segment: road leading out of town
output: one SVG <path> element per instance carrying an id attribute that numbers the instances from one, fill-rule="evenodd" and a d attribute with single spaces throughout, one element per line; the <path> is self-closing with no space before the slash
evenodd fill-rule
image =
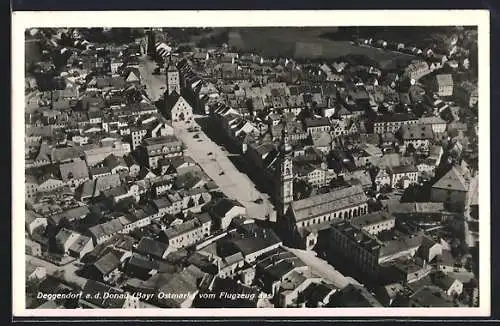
<path id="1" fill-rule="evenodd" d="M 317 257 L 316 252 L 312 251 L 308 251 L 299 249 L 290 248 L 286 247 L 286 250 L 290 251 L 300 259 L 306 264 L 317 274 L 323 278 L 330 281 L 335 286 L 340 289 L 345 287 L 350 284 L 362 285 L 354 279 L 350 277 L 346 277 L 327 262 L 321 258 Z"/>

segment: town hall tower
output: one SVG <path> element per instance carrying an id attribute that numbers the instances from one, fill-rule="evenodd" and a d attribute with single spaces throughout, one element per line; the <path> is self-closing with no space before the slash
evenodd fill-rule
<path id="1" fill-rule="evenodd" d="M 286 124 L 282 131 L 282 138 L 278 156 L 277 167 L 278 179 L 277 186 L 278 184 L 277 195 L 278 203 L 277 208 L 279 216 L 283 216 L 286 212 L 289 206 L 293 201 L 293 178 L 292 148 L 289 142 L 289 138 L 286 126 Z"/>

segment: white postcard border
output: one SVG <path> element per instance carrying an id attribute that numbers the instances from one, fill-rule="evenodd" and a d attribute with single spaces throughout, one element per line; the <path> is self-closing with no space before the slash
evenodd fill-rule
<path id="1" fill-rule="evenodd" d="M 322 10 L 303 11 L 108 11 L 66 12 L 62 11 L 14 12 L 12 16 L 12 145 L 12 201 L 13 313 L 14 317 L 113 317 L 139 317 L 144 316 L 179 317 L 307 317 L 311 316 L 324 318 L 345 316 L 358 317 L 446 317 L 489 316 L 491 304 L 490 207 L 490 95 L 490 49 L 489 12 L 485 10 L 346 10 L 342 11 Z M 297 26 L 437 26 L 478 25 L 479 81 L 478 89 L 481 109 L 479 119 L 479 162 L 480 170 L 479 183 L 484 186 L 479 188 L 480 216 L 479 232 L 480 236 L 480 306 L 476 308 L 313 308 L 287 308 L 179 309 L 73 309 L 49 309 L 45 310 L 25 309 L 25 294 L 24 221 L 24 162 L 24 102 L 24 29 L 32 27 L 232 27 Z"/>

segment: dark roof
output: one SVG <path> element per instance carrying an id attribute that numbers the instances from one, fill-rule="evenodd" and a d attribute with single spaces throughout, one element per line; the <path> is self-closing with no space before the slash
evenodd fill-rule
<path id="1" fill-rule="evenodd" d="M 271 229 L 266 229 L 264 234 L 257 234 L 240 239 L 232 240 L 233 244 L 242 252 L 244 256 L 246 256 L 257 252 L 280 243 L 281 241 Z"/>
<path id="2" fill-rule="evenodd" d="M 87 165 L 85 161 L 83 160 L 79 160 L 74 162 L 62 164 L 60 166 L 60 173 L 63 181 L 65 182 L 71 179 L 89 178 L 89 173 Z"/>
<path id="3" fill-rule="evenodd" d="M 158 258 L 162 258 L 164 254 L 167 249 L 167 245 L 161 242 L 152 239 L 148 237 L 143 237 L 140 241 L 137 248 L 137 252 L 143 254 L 150 255 Z"/>
<path id="4" fill-rule="evenodd" d="M 158 269 L 159 267 L 158 261 L 154 260 L 150 260 L 146 257 L 138 254 L 133 254 L 129 261 L 127 266 L 133 266 L 148 270 Z"/>
<path id="5" fill-rule="evenodd" d="M 120 261 L 118 257 L 116 257 L 114 253 L 110 251 L 99 259 L 94 263 L 95 268 L 103 275 L 106 275 L 117 268 L 120 264 Z"/>
<path id="6" fill-rule="evenodd" d="M 389 168 L 392 173 L 395 174 L 409 173 L 418 172 L 418 169 L 413 165 L 401 165 L 399 166 L 393 166 Z"/>
<path id="7" fill-rule="evenodd" d="M 410 303 L 417 306 L 424 307 L 454 307 L 453 302 L 447 296 L 439 287 L 433 286 L 425 286 L 420 289 L 414 293 L 410 299 Z"/>
<path id="8" fill-rule="evenodd" d="M 122 157 L 118 157 L 113 154 L 109 154 L 103 161 L 104 165 L 109 168 L 112 169 L 120 165 L 126 165 L 125 159 Z"/>
<path id="9" fill-rule="evenodd" d="M 364 307 L 383 307 L 383 305 L 364 287 L 352 284 L 349 285 L 338 292 L 332 297 L 328 306 L 331 307 L 357 307 L 355 308 Z"/>
<path id="10" fill-rule="evenodd" d="M 220 198 L 214 205 L 211 211 L 213 213 L 214 217 L 220 217 L 218 218 L 224 217 L 229 210 L 236 206 L 242 206 L 241 204 L 234 200 L 233 200 L 226 198 Z"/>
<path id="11" fill-rule="evenodd" d="M 393 122 L 402 121 L 417 120 L 417 118 L 411 115 L 403 113 L 397 113 L 395 114 L 394 114 L 377 115 L 375 122 Z"/>
<path id="12" fill-rule="evenodd" d="M 432 139 L 435 137 L 434 136 L 431 125 L 418 124 L 414 124 L 412 125 L 405 125 L 401 127 L 401 135 L 404 140 L 421 139 Z"/>
<path id="13" fill-rule="evenodd" d="M 395 219 L 396 218 L 389 213 L 381 211 L 377 212 L 375 212 L 368 214 L 355 217 L 351 220 L 351 224 L 357 227 L 358 228 L 362 228 L 368 225 L 376 224 L 385 221 L 393 219 Z"/>
<path id="14" fill-rule="evenodd" d="M 330 124 L 330 122 L 328 118 L 324 118 L 314 119 L 306 118 L 305 120 L 305 124 L 306 128 L 312 127 L 325 126 L 329 126 Z"/>
<path id="15" fill-rule="evenodd" d="M 325 298 L 334 291 L 336 290 L 336 287 L 331 284 L 319 283 L 311 283 L 304 291 L 304 296 L 309 303 L 315 306 L 318 302 L 324 302 Z"/>
<path id="16" fill-rule="evenodd" d="M 463 174 L 459 170 L 458 168 L 454 166 L 442 177 L 431 187 L 435 188 L 444 189 L 459 191 L 469 191 L 469 185 Z"/>

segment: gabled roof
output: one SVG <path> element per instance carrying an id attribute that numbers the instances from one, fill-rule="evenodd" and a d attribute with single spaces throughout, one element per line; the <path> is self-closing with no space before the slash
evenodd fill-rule
<path id="1" fill-rule="evenodd" d="M 213 214 L 217 217 L 224 217 L 228 211 L 237 206 L 239 207 L 243 207 L 242 205 L 237 202 L 237 201 L 226 198 L 220 198 L 215 204 L 212 209 Z"/>
<path id="2" fill-rule="evenodd" d="M 69 163 L 62 164 L 61 163 L 60 168 L 61 177 L 64 182 L 66 182 L 72 179 L 88 178 L 89 177 L 89 173 L 87 165 L 85 161 L 83 160 L 79 160 Z"/>
<path id="3" fill-rule="evenodd" d="M 341 105 L 339 109 L 335 112 L 337 116 L 349 115 L 353 114 L 343 105 Z"/>
<path id="4" fill-rule="evenodd" d="M 140 73 L 139 69 L 134 67 L 127 67 L 126 80 L 128 82 L 139 81 L 141 76 Z"/>
<path id="5" fill-rule="evenodd" d="M 111 174 L 109 175 L 101 176 L 96 179 L 95 187 L 96 191 L 101 191 L 109 189 L 120 186 L 121 182 L 119 174 Z"/>
<path id="6" fill-rule="evenodd" d="M 124 155 L 124 160 L 128 167 L 129 167 L 135 164 L 136 165 L 138 165 L 137 161 L 135 159 L 132 154 L 130 154 L 125 156 Z"/>
<path id="7" fill-rule="evenodd" d="M 25 210 L 25 220 L 27 224 L 30 224 L 37 219 L 42 218 L 46 219 L 45 218 L 41 216 L 41 215 L 33 211 L 29 210 Z"/>
<path id="8" fill-rule="evenodd" d="M 313 142 L 314 146 L 319 147 L 328 147 L 331 145 L 332 139 L 331 134 L 327 132 L 323 132 L 317 137 L 313 138 Z"/>
<path id="9" fill-rule="evenodd" d="M 342 307 L 383 307 L 381 303 L 365 288 L 361 286 L 353 284 L 349 284 L 349 285 L 338 292 L 330 301 L 329 306 Z"/>
<path id="10" fill-rule="evenodd" d="M 120 165 L 125 166 L 126 164 L 125 159 L 122 157 L 118 157 L 113 154 L 108 155 L 103 161 L 104 165 L 109 168 L 112 169 Z"/>
<path id="11" fill-rule="evenodd" d="M 452 86 L 453 84 L 453 79 L 451 74 L 440 74 L 436 75 L 436 80 L 439 86 L 440 85 L 448 85 Z"/>
<path id="12" fill-rule="evenodd" d="M 353 186 L 336 190 L 323 194 L 316 195 L 311 197 L 293 202 L 292 205 L 296 221 L 300 221 L 329 212 L 332 212 L 344 208 L 364 203 L 367 201 L 366 195 L 360 186 Z"/>
<path id="13" fill-rule="evenodd" d="M 103 275 L 106 275 L 117 268 L 120 264 L 120 261 L 118 257 L 116 257 L 114 253 L 110 251 L 99 259 L 94 263 L 94 267 Z"/>
<path id="14" fill-rule="evenodd" d="M 411 125 L 403 125 L 401 128 L 401 135 L 404 140 L 423 139 L 432 139 L 435 137 L 434 136 L 431 125 L 423 124 L 413 124 Z"/>
<path id="15" fill-rule="evenodd" d="M 51 147 L 46 143 L 48 142 L 42 142 L 37 156 L 35 159 L 35 161 L 50 161 L 51 149 Z"/>
<path id="16" fill-rule="evenodd" d="M 167 249 L 167 244 L 152 239 L 148 237 L 143 237 L 140 241 L 137 248 L 137 252 L 138 252 L 142 254 L 150 255 L 158 258 L 162 258 L 164 254 Z"/>
<path id="17" fill-rule="evenodd" d="M 95 167 L 91 167 L 89 170 L 89 171 L 92 176 L 96 176 L 104 174 L 111 173 L 111 169 L 109 167 L 105 166 L 99 167 L 101 166 L 97 166 Z"/>
<path id="18" fill-rule="evenodd" d="M 70 246 L 69 250 L 72 252 L 74 252 L 80 254 L 81 250 L 83 250 L 86 245 L 91 241 L 92 241 L 91 238 L 83 235 L 80 235 L 76 241 Z"/>
<path id="19" fill-rule="evenodd" d="M 87 216 L 90 212 L 89 208 L 86 206 L 80 206 L 82 207 L 78 207 L 67 210 L 59 214 L 63 217 L 66 217 L 67 220 L 70 221 L 81 219 Z"/>
<path id="20" fill-rule="evenodd" d="M 57 234 L 55 238 L 56 242 L 61 244 L 65 244 L 66 241 L 74 234 L 79 234 L 75 232 L 75 231 L 64 228 L 57 233 Z"/>
<path id="21" fill-rule="evenodd" d="M 202 275 L 206 274 L 204 273 L 193 265 L 191 265 L 179 273 L 177 273 L 170 277 L 167 283 L 160 287 L 159 291 L 166 293 L 174 293 L 178 294 L 191 293 L 195 293 L 198 289 L 198 284 L 202 277 L 200 274 Z M 167 304 L 168 306 L 172 305 L 175 307 L 179 307 L 187 298 L 183 296 L 172 296 L 172 297 Z"/>
<path id="22" fill-rule="evenodd" d="M 116 219 L 100 224 L 99 224 L 89 228 L 89 232 L 95 237 L 98 239 L 103 236 L 116 233 L 121 230 L 123 229 L 123 224 L 117 219 Z"/>
<path id="23" fill-rule="evenodd" d="M 129 261 L 128 262 L 127 266 L 133 266 L 142 268 L 147 270 L 151 270 L 158 269 L 159 267 L 159 262 L 156 260 L 151 260 L 146 257 L 142 255 L 137 254 L 133 254 Z"/>
<path id="24" fill-rule="evenodd" d="M 313 119 L 307 118 L 305 120 L 305 124 L 306 128 L 324 126 L 329 126 L 330 124 L 330 122 L 328 118 Z"/>
<path id="25" fill-rule="evenodd" d="M 399 165 L 397 166 L 393 166 L 389 167 L 389 171 L 393 174 L 413 173 L 419 172 L 418 171 L 418 169 L 413 165 Z"/>
<path id="26" fill-rule="evenodd" d="M 454 166 L 442 177 L 431 187 L 436 188 L 443 189 L 459 191 L 469 191 L 469 186 L 467 181 L 458 169 L 458 168 Z"/>

